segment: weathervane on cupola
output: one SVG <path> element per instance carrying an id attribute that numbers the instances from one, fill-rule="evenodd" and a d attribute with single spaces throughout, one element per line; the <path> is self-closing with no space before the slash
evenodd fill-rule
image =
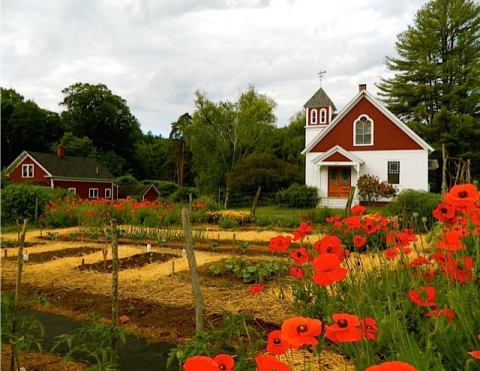
<path id="1" fill-rule="evenodd" d="M 325 70 L 323 70 L 317 73 L 320 83 L 320 89 L 322 86 L 322 82 L 323 78 L 327 71 Z"/>

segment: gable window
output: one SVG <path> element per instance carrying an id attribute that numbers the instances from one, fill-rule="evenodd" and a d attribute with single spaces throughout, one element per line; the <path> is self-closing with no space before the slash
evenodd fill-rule
<path id="1" fill-rule="evenodd" d="M 311 124 L 317 124 L 317 111 L 316 109 L 312 109 L 311 114 Z"/>
<path id="2" fill-rule="evenodd" d="M 76 188 L 72 187 L 73 188 L 68 188 L 68 191 L 72 193 L 72 194 L 76 194 Z"/>
<path id="3" fill-rule="evenodd" d="M 22 167 L 22 178 L 33 178 L 34 176 L 34 165 L 32 164 L 23 164 Z"/>
<path id="4" fill-rule="evenodd" d="M 112 190 L 110 188 L 106 188 L 105 191 L 105 197 L 106 199 L 110 199 L 112 195 Z"/>
<path id="5" fill-rule="evenodd" d="M 367 145 L 373 145 L 373 121 L 366 115 L 361 115 L 354 123 L 354 145 L 360 146 Z"/>
<path id="6" fill-rule="evenodd" d="M 323 108 L 323 109 L 320 110 L 320 124 L 325 124 L 327 121 L 326 116 L 327 118 L 327 110 Z"/>
<path id="7" fill-rule="evenodd" d="M 98 198 L 98 197 L 99 191 L 98 193 L 98 188 L 89 188 L 89 198 Z"/>
<path id="8" fill-rule="evenodd" d="M 388 169 L 387 174 L 388 183 L 393 184 L 400 184 L 400 162 L 398 161 L 388 161 L 387 165 Z"/>

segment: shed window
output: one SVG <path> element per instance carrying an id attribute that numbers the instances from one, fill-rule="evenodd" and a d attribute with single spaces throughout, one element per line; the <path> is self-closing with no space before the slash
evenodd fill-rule
<path id="1" fill-rule="evenodd" d="M 387 167 L 388 165 L 388 183 L 393 184 L 400 184 L 400 162 L 398 161 L 389 161 Z"/>
<path id="2" fill-rule="evenodd" d="M 105 197 L 106 199 L 110 199 L 112 194 L 112 190 L 110 188 L 106 188 L 105 191 Z"/>
<path id="3" fill-rule="evenodd" d="M 34 176 L 34 165 L 32 164 L 23 164 L 22 167 L 22 178 L 33 178 Z"/>
<path id="4" fill-rule="evenodd" d="M 365 115 L 361 115 L 354 123 L 354 145 L 373 145 L 373 121 L 369 117 Z"/>
<path id="5" fill-rule="evenodd" d="M 67 189 L 69 190 L 68 191 L 72 193 L 72 194 L 76 194 L 76 188 L 72 187 Z"/>
<path id="6" fill-rule="evenodd" d="M 98 188 L 89 188 L 89 198 L 98 198 L 98 197 L 99 191 L 98 193 Z"/>

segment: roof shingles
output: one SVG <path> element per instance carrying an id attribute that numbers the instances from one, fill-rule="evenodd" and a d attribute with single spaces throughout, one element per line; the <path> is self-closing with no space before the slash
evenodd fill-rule
<path id="1" fill-rule="evenodd" d="M 315 94 L 305 103 L 304 108 L 316 108 L 321 107 L 332 106 L 333 111 L 336 111 L 336 108 L 334 104 L 323 89 L 324 88 L 319 88 Z"/>

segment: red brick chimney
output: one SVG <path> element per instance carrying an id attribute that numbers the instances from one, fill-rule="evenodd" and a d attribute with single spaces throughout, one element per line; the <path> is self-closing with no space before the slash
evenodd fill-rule
<path id="1" fill-rule="evenodd" d="M 367 84 L 363 83 L 364 84 L 359 84 L 359 92 L 364 91 L 368 90 L 367 89 Z"/>
<path id="2" fill-rule="evenodd" d="M 63 145 L 61 144 L 60 143 L 57 147 L 57 157 L 59 158 L 63 158 L 65 155 L 65 150 Z"/>

